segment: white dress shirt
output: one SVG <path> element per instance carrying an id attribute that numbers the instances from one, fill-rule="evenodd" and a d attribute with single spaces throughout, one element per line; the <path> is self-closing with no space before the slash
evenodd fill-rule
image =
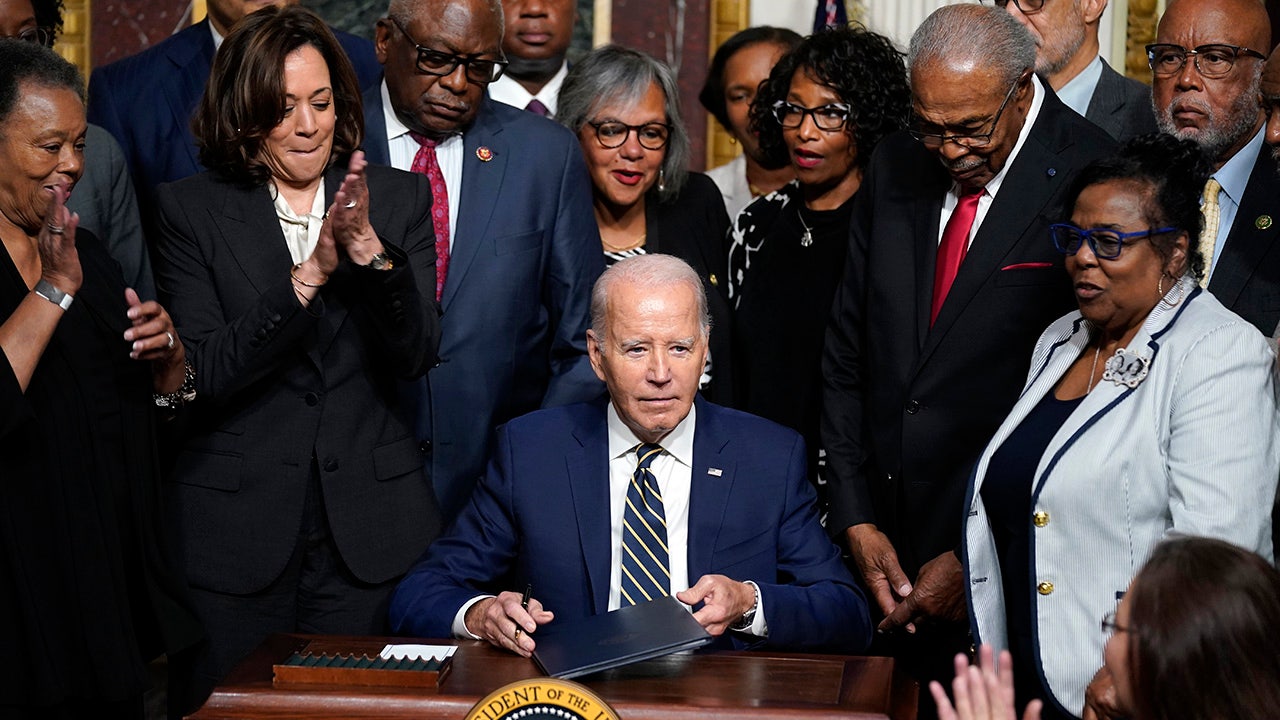
<path id="1" fill-rule="evenodd" d="M 1206 277 L 1210 278 L 1226 243 L 1239 209 L 1239 204 L 1247 187 L 1249 179 L 1261 148 L 1266 129 L 1265 125 L 1251 139 L 1248 143 L 1226 162 L 1212 177 L 1217 179 L 1222 188 L 1218 196 L 1220 212 L 1218 229 L 1212 258 L 1204 258 Z"/>
<path id="2" fill-rule="evenodd" d="M 462 134 L 456 134 L 440 142 L 435 149 L 448 194 L 449 216 L 449 240 L 451 251 L 455 242 L 465 150 Z M 402 123 L 396 114 L 391 102 L 385 78 L 381 85 L 382 104 L 387 134 L 390 166 L 409 172 L 420 145 L 409 133 L 410 129 Z"/>
<path id="3" fill-rule="evenodd" d="M 559 92 L 568 72 L 567 62 L 564 62 L 556 73 L 541 89 L 537 94 L 531 94 L 515 78 L 505 74 L 489 85 L 488 91 L 491 99 L 516 107 L 523 110 L 532 100 L 537 99 L 547 108 L 551 118 L 555 116 Z"/>
<path id="4" fill-rule="evenodd" d="M 688 530 L 694 435 L 696 426 L 696 407 L 691 407 L 688 415 L 659 442 L 665 451 L 651 462 L 650 468 L 659 486 L 667 528 L 667 544 L 669 553 L 670 591 L 672 596 L 690 587 L 688 572 Z M 611 551 L 608 611 L 618 610 L 621 605 L 621 567 L 623 524 L 627 490 L 638 463 L 636 448 L 642 443 L 624 423 L 611 402 L 607 410 L 610 505 L 610 533 Z M 752 581 L 746 581 L 756 592 L 757 603 L 753 623 L 743 633 L 760 637 L 767 637 L 763 604 L 758 587 Z M 466 628 L 464 621 L 466 612 L 471 606 L 489 595 L 482 595 L 471 599 L 456 613 L 452 628 L 457 637 L 480 639 Z"/>
<path id="5" fill-rule="evenodd" d="M 318 237 L 324 221 L 325 209 L 325 182 L 322 176 L 314 198 L 310 212 L 301 216 L 297 214 L 272 181 L 271 188 L 274 199 L 273 203 L 293 264 L 300 264 L 312 255 L 318 243 Z"/>
<path id="6" fill-rule="evenodd" d="M 1039 78 L 1032 75 L 1033 95 L 1032 102 L 1015 144 L 1001 169 L 985 186 L 985 191 L 979 199 L 974 221 L 970 229 L 968 240 L 971 244 L 992 204 L 1009 169 L 1014 163 L 1032 128 L 1037 119 L 1044 102 L 1045 92 Z M 958 204 L 961 190 L 959 184 L 954 182 L 944 198 L 937 236 L 939 244 L 947 223 Z"/>

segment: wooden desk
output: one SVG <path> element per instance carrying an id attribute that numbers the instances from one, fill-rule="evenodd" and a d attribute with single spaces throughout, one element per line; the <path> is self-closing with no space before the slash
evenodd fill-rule
<path id="1" fill-rule="evenodd" d="M 728 652 L 669 656 L 574 680 L 592 689 L 626 720 L 670 720 L 690 718 L 798 718 L 809 719 L 916 720 L 917 687 L 913 681 L 894 672 L 890 658 L 748 652 Z M 328 686 L 272 687 L 272 666 L 315 638 L 301 635 L 275 635 L 236 668 L 192 719 L 269 718 L 345 719 L 368 718 L 459 719 L 486 694 L 516 680 L 542 676 L 531 661 L 493 648 L 482 642 L 428 641 L 437 644 L 458 644 L 451 671 L 438 690 Z"/>

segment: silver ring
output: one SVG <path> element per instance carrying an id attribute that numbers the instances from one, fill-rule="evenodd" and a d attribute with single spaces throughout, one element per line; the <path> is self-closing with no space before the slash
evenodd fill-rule
<path id="1" fill-rule="evenodd" d="M 165 331 L 168 338 L 167 349 L 174 349 L 176 342 L 175 336 L 170 332 Z"/>
<path id="2" fill-rule="evenodd" d="M 47 228 L 51 234 L 55 234 L 60 235 L 64 234 L 64 227 L 48 223 Z"/>
<path id="3" fill-rule="evenodd" d="M 357 201 L 353 199 L 354 200 L 352 200 L 345 204 L 345 208 L 350 209 L 356 207 L 357 203 Z"/>

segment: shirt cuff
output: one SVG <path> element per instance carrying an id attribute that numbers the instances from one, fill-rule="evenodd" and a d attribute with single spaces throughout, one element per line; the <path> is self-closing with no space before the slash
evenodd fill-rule
<path id="1" fill-rule="evenodd" d="M 748 580 L 744 582 L 753 588 L 755 595 L 755 613 L 751 625 L 744 629 L 737 631 L 745 634 L 757 637 L 764 638 L 768 637 L 768 628 L 765 619 L 765 615 L 762 596 L 759 586 L 753 581 Z"/>
<path id="2" fill-rule="evenodd" d="M 454 637 L 460 639 L 482 640 L 483 638 L 473 633 L 466 627 L 465 620 L 465 616 L 468 610 L 476 603 L 487 598 L 496 597 L 492 595 L 481 595 L 468 600 L 457 612 L 453 621 L 451 629 Z"/>

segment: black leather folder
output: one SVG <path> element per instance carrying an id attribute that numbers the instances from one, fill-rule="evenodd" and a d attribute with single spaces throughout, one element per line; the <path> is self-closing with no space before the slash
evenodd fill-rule
<path id="1" fill-rule="evenodd" d="M 616 611 L 561 623 L 555 622 L 539 628 L 532 637 L 537 644 L 532 658 L 545 674 L 559 678 L 570 678 L 619 667 L 708 644 L 713 639 L 673 596 L 642 604 L 623 608 Z"/>

